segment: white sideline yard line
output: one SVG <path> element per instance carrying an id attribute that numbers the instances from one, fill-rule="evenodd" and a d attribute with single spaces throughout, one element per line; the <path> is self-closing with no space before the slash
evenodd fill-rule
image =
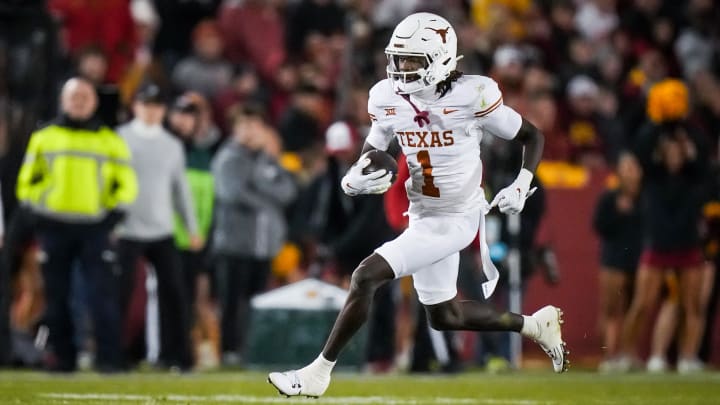
<path id="1" fill-rule="evenodd" d="M 90 401 L 107 401 L 124 402 L 133 401 L 150 402 L 154 401 L 191 403 L 206 402 L 221 402 L 245 404 L 260 404 L 273 403 L 293 404 L 300 403 L 346 405 L 372 405 L 376 404 L 393 405 L 442 404 L 462 404 L 497 405 L 501 404 L 520 405 L 536 405 L 541 402 L 531 400 L 509 399 L 468 398 L 437 397 L 433 398 L 411 398 L 380 396 L 370 396 L 366 397 L 354 396 L 328 397 L 316 399 L 308 398 L 265 397 L 242 395 L 213 395 L 207 396 L 185 395 L 177 395 L 173 394 L 165 395 L 110 394 L 84 393 L 40 393 L 40 397 L 59 400 Z"/>

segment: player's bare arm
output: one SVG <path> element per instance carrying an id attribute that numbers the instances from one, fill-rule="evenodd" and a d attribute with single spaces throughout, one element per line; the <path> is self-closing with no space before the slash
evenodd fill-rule
<path id="1" fill-rule="evenodd" d="M 530 122 L 523 118 L 522 120 L 522 124 L 515 138 L 524 145 L 523 154 L 523 161 L 522 168 L 534 173 L 542 157 L 544 145 L 544 137 L 540 131 Z"/>

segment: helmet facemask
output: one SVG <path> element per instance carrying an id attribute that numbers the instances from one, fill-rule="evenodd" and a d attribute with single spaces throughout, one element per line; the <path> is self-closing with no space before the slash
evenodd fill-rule
<path id="1" fill-rule="evenodd" d="M 428 72 L 428 68 L 431 64 L 431 60 L 427 55 L 420 53 L 387 53 L 388 64 L 386 69 L 388 77 L 392 80 L 407 85 L 415 82 L 422 81 L 412 86 L 418 85 L 427 86 L 431 84 L 424 80 Z M 407 59 L 403 64 L 410 65 L 418 65 L 418 68 L 411 70 L 402 70 L 400 66 L 403 58 Z"/>

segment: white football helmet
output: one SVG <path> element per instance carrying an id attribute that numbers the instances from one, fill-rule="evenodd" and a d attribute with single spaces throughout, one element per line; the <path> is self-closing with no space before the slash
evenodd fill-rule
<path id="1" fill-rule="evenodd" d="M 422 12 L 409 15 L 397 25 L 385 50 L 388 59 L 387 72 L 388 77 L 392 82 L 396 92 L 403 94 L 410 94 L 436 85 L 447 78 L 452 71 L 456 68 L 457 62 L 461 57 L 457 57 L 457 36 L 452 27 L 446 19 L 431 13 Z M 411 57 L 422 57 L 426 60 L 424 66 L 414 71 L 400 72 L 399 61 L 400 56 Z"/>

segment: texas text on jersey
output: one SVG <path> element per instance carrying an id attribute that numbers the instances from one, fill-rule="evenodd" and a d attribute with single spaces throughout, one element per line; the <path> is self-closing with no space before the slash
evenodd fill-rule
<path id="1" fill-rule="evenodd" d="M 411 203 L 411 212 L 426 209 L 444 213 L 462 213 L 482 203 L 484 196 L 481 188 L 482 164 L 480 157 L 480 143 L 482 135 L 489 133 L 510 140 L 517 134 L 522 122 L 520 115 L 502 103 L 502 95 L 496 82 L 485 76 L 467 75 L 459 78 L 445 95 L 431 102 L 411 96 L 407 97 L 396 93 L 389 79 L 381 80 L 370 90 L 368 109 L 373 124 L 366 141 L 377 149 L 386 150 L 393 136 L 397 138 L 398 142 L 407 158 L 410 176 L 405 186 Z M 415 120 L 416 108 L 427 113 L 428 124 Z"/>

